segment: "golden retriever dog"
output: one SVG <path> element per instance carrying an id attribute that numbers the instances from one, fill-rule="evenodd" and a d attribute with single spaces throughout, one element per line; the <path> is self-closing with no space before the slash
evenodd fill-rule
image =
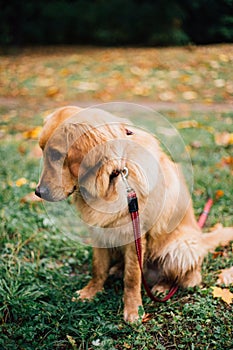
<path id="1" fill-rule="evenodd" d="M 143 263 L 145 274 L 150 280 L 152 291 L 164 291 L 175 282 L 182 287 L 193 287 L 201 283 L 201 264 L 206 253 L 220 244 L 226 244 L 233 239 L 233 227 L 218 229 L 209 233 L 203 233 L 196 222 L 190 196 L 179 168 L 162 150 L 157 139 L 147 132 L 132 125 L 128 121 L 96 108 L 83 109 L 73 106 L 69 106 L 57 110 L 47 117 L 40 137 L 39 144 L 43 151 L 44 165 L 40 180 L 35 194 L 47 201 L 60 201 L 73 194 L 74 201 L 83 221 L 88 225 L 92 237 L 93 255 L 93 265 L 92 278 L 86 286 L 77 292 L 77 300 L 91 299 L 102 290 L 108 275 L 121 266 L 124 278 L 124 320 L 132 323 L 138 319 L 138 308 L 142 305 L 141 290 L 141 273 L 136 252 L 131 219 L 127 205 L 126 188 L 120 173 L 126 166 L 128 170 L 128 183 L 136 192 L 139 204 Z"/>

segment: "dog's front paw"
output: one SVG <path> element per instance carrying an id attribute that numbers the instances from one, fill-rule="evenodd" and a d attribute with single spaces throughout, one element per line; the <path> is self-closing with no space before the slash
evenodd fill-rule
<path id="1" fill-rule="evenodd" d="M 86 286 L 86 287 L 82 289 L 75 292 L 75 293 L 77 296 L 72 298 L 72 302 L 73 300 L 74 302 L 79 300 L 83 301 L 88 300 L 92 300 L 98 292 L 102 291 L 102 289 L 94 288 L 94 286 L 88 287 L 90 286 Z"/>
<path id="2" fill-rule="evenodd" d="M 141 312 L 142 309 L 143 311 L 143 307 L 141 305 L 137 307 L 125 307 L 124 310 L 124 318 L 125 322 L 133 323 L 138 321 L 143 318 L 144 314 L 144 311 Z M 142 316 L 141 314 L 142 312 Z"/>

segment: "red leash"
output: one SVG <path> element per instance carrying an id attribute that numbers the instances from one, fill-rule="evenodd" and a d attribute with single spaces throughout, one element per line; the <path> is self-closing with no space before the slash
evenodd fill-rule
<path id="1" fill-rule="evenodd" d="M 141 273 L 142 281 L 144 287 L 148 296 L 152 301 L 157 302 L 164 302 L 171 298 L 175 294 L 178 289 L 178 285 L 174 282 L 167 295 L 162 298 L 159 298 L 153 295 L 149 286 L 148 285 L 143 272 L 142 256 L 141 233 L 140 226 L 139 213 L 138 202 L 136 193 L 129 185 L 126 179 L 128 175 L 128 170 L 126 167 L 120 172 L 124 182 L 126 186 L 129 212 L 131 216 L 133 228 L 135 244 L 139 265 Z M 203 212 L 200 217 L 198 221 L 199 226 L 202 228 L 205 223 L 211 207 L 213 203 L 213 199 L 209 199 L 206 204 Z"/>
<path id="2" fill-rule="evenodd" d="M 200 228 L 203 228 L 207 219 L 208 215 L 213 204 L 213 199 L 211 198 L 209 198 L 206 203 L 203 211 L 198 220 L 198 224 Z"/>

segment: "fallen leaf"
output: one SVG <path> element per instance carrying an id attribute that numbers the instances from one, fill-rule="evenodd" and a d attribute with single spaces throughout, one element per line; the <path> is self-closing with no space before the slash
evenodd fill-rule
<path id="1" fill-rule="evenodd" d="M 76 85 L 76 89 L 83 91 L 83 92 L 88 91 L 94 91 L 98 90 L 99 86 L 99 84 L 95 82 L 91 82 L 81 81 Z"/>
<path id="2" fill-rule="evenodd" d="M 48 97 L 52 97 L 56 96 L 59 92 L 59 88 L 55 86 L 52 86 L 48 88 L 46 92 L 46 96 Z"/>
<path id="3" fill-rule="evenodd" d="M 217 190 L 215 194 L 215 196 L 216 200 L 217 200 L 222 197 L 224 196 L 224 191 L 222 190 Z"/>
<path id="4" fill-rule="evenodd" d="M 220 256 L 222 257 L 224 255 L 222 251 L 215 251 L 214 253 L 213 251 L 212 258 L 215 259 Z"/>
<path id="5" fill-rule="evenodd" d="M 142 323 L 145 323 L 149 321 L 153 318 L 153 315 L 148 313 L 144 315 L 142 321 Z"/>
<path id="6" fill-rule="evenodd" d="M 221 54 L 220 53 L 219 58 L 222 62 L 227 62 L 231 59 L 225 54 Z"/>
<path id="7" fill-rule="evenodd" d="M 184 99 L 190 101 L 188 100 L 193 100 L 197 98 L 198 96 L 196 92 L 194 91 L 184 91 L 182 95 Z"/>
<path id="8" fill-rule="evenodd" d="M 72 336 L 68 335 L 66 336 L 73 349 L 73 350 L 77 350 L 78 349 L 77 344 L 75 340 Z"/>
<path id="9" fill-rule="evenodd" d="M 233 297 L 233 293 L 230 292 L 229 289 L 217 287 L 213 287 L 213 293 L 212 291 L 213 297 L 218 297 L 220 298 L 229 305 L 230 304 L 232 303 Z"/>
<path id="10" fill-rule="evenodd" d="M 217 284 L 225 284 L 226 286 L 230 286 L 228 285 L 233 284 L 233 265 L 231 268 L 225 269 L 221 271 L 221 272 L 218 276 Z"/>
<path id="11" fill-rule="evenodd" d="M 233 145 L 233 133 L 229 133 L 225 131 L 225 132 L 220 133 L 216 133 L 215 136 L 215 143 L 219 146 L 224 146 L 226 147 L 230 145 Z"/>
<path id="12" fill-rule="evenodd" d="M 26 184 L 27 184 L 28 180 L 27 179 L 22 177 L 23 178 L 18 178 L 20 179 L 16 180 L 15 185 L 18 187 L 20 187 Z"/>
<path id="13" fill-rule="evenodd" d="M 225 80 L 223 79 L 216 79 L 215 81 L 214 79 L 214 84 L 217 88 L 221 88 L 225 86 Z"/>
<path id="14" fill-rule="evenodd" d="M 175 97 L 175 94 L 171 91 L 165 91 L 167 92 L 163 92 L 159 94 L 159 99 L 162 101 L 174 101 Z"/>
<path id="15" fill-rule="evenodd" d="M 182 121 L 175 124 L 175 126 L 179 129 L 194 128 L 195 128 L 199 127 L 199 123 L 195 120 L 184 120 L 186 121 Z"/>
<path id="16" fill-rule="evenodd" d="M 223 157 L 219 163 L 216 165 L 220 168 L 232 168 L 233 170 L 233 157 L 231 156 L 226 156 L 228 157 Z"/>
<path id="17" fill-rule="evenodd" d="M 38 126 L 34 128 L 27 131 L 23 133 L 23 137 L 27 139 L 38 139 L 38 137 L 42 129 L 42 127 L 40 126 Z"/>

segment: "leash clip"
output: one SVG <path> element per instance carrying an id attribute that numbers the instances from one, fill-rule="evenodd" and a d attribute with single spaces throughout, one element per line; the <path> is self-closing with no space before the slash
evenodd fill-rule
<path id="1" fill-rule="evenodd" d="M 127 182 L 128 172 L 129 174 L 128 169 L 129 168 L 125 167 L 120 171 L 122 178 L 122 179 L 126 187 L 126 191 L 128 192 L 132 191 L 132 189 L 129 185 L 128 180 Z"/>
<path id="2" fill-rule="evenodd" d="M 123 181 L 126 187 L 127 194 L 127 198 L 129 211 L 131 213 L 138 213 L 138 203 L 137 196 L 134 190 L 129 185 L 127 180 L 128 172 L 128 168 L 126 167 L 124 167 L 123 170 L 120 171 L 122 178 Z"/>

